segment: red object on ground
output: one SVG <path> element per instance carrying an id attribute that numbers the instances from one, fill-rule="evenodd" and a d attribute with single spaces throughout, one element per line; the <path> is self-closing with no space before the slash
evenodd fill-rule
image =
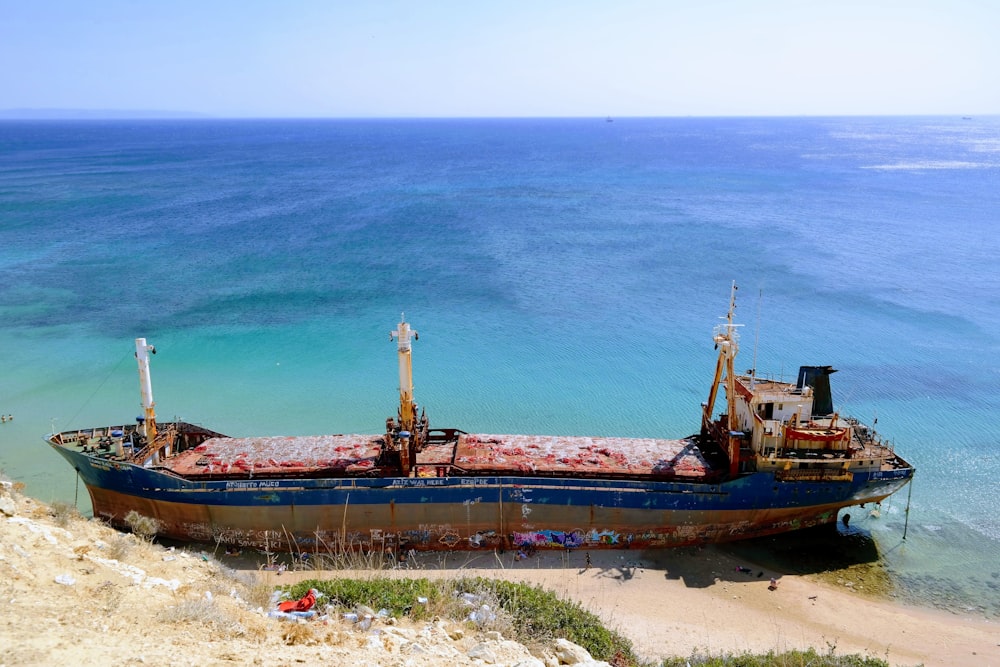
<path id="1" fill-rule="evenodd" d="M 316 589 L 311 589 L 305 596 L 298 600 L 290 600 L 279 603 L 278 610 L 283 612 L 300 611 L 307 611 L 313 607 L 316 601 Z"/>

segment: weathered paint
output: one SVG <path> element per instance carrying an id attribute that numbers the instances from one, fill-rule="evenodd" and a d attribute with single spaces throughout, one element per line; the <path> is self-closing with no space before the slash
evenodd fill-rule
<path id="1" fill-rule="evenodd" d="M 855 476 L 851 482 L 776 482 L 772 473 L 756 473 L 718 484 L 682 482 L 512 477 L 250 479 L 190 482 L 154 469 L 101 459 L 60 447 L 60 451 L 79 470 L 90 494 L 95 515 L 120 526 L 131 509 L 162 522 L 161 534 L 174 539 L 232 544 L 277 550 L 333 550 L 345 547 L 388 548 L 403 546 L 420 550 L 506 548 L 528 545 L 537 548 L 600 548 L 663 547 L 732 540 L 777 533 L 834 521 L 840 507 L 881 500 L 909 481 L 911 468 Z"/>

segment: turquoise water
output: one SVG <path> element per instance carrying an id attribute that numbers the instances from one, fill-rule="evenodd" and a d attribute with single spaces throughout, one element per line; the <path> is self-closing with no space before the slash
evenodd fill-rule
<path id="1" fill-rule="evenodd" d="M 904 542 L 906 496 L 891 498 L 877 517 L 854 511 L 852 525 L 871 533 L 906 594 L 1000 614 L 1000 432 L 996 428 L 1000 374 L 1000 118 L 633 119 L 587 120 L 0 122 L 0 412 L 16 418 L 0 425 L 0 467 L 42 500 L 73 500 L 78 491 L 67 465 L 40 442 L 47 431 L 131 420 L 140 412 L 133 340 L 145 336 L 160 351 L 151 363 L 160 419 L 178 416 L 233 435 L 379 431 L 397 406 L 395 346 L 387 338 L 403 311 L 420 336 L 414 350 L 416 396 L 434 424 L 473 431 L 677 437 L 696 431 L 714 366 L 711 331 L 726 308 L 731 280 L 740 284 L 741 367 L 791 378 L 800 364 L 833 364 L 835 400 L 840 411 L 871 420 L 918 469 Z"/>

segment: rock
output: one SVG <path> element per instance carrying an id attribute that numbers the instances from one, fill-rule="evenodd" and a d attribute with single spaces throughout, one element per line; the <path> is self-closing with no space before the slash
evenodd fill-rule
<path id="1" fill-rule="evenodd" d="M 17 507 L 16 503 L 12 498 L 5 496 L 0 496 L 0 513 L 7 516 L 15 516 L 17 513 Z"/>
<path id="2" fill-rule="evenodd" d="M 528 658 L 514 664 L 513 667 L 546 667 L 546 664 L 537 658 L 531 657 L 533 658 Z"/>
<path id="3" fill-rule="evenodd" d="M 590 663 L 594 660 L 587 650 L 580 646 L 563 638 L 559 638 L 554 643 L 553 647 L 555 655 L 561 664 L 565 664 L 574 665 L 580 663 Z"/>
<path id="4" fill-rule="evenodd" d="M 411 642 L 403 645 L 400 650 L 401 653 L 412 655 L 425 655 L 429 652 L 426 646 L 418 642 Z"/>
<path id="5" fill-rule="evenodd" d="M 502 641 L 503 639 L 502 634 L 497 631 L 488 631 L 484 633 L 484 637 L 489 640 L 496 641 Z"/>
<path id="6" fill-rule="evenodd" d="M 549 648 L 535 645 L 528 649 L 530 654 L 530 655 L 539 660 L 546 667 L 559 667 L 559 661 Z"/>
<path id="7" fill-rule="evenodd" d="M 384 629 L 384 634 L 395 636 L 408 641 L 416 641 L 417 634 L 415 630 L 409 628 L 399 627 L 388 627 Z"/>
<path id="8" fill-rule="evenodd" d="M 479 644 L 468 651 L 467 656 L 471 659 L 476 659 L 481 660 L 485 663 L 490 664 L 495 664 L 497 661 L 496 655 L 488 645 L 484 644 Z"/>
<path id="9" fill-rule="evenodd" d="M 465 637 L 465 632 L 463 628 L 457 625 L 453 625 L 443 620 L 438 619 L 426 630 L 431 631 L 424 634 L 429 637 L 434 633 L 438 633 L 443 635 L 454 641 L 457 641 Z"/>
<path id="10" fill-rule="evenodd" d="M 535 660 L 526 646 L 517 642 L 510 640 L 502 640 L 494 644 L 496 653 L 498 657 L 498 662 L 504 665 L 513 665 L 526 660 Z M 537 667 L 545 667 L 543 663 Z"/>

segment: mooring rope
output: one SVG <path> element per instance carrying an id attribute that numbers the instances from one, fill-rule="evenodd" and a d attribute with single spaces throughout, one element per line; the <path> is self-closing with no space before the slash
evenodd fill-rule
<path id="1" fill-rule="evenodd" d="M 115 366 L 99 384 L 92 393 L 84 402 L 73 416 L 66 422 L 67 426 L 75 421 L 75 420 L 107 382 L 118 370 L 130 353 L 128 352 L 126 352 L 117 363 Z M 134 357 L 134 352 L 131 353 Z"/>
<path id="2" fill-rule="evenodd" d="M 915 475 L 911 475 L 908 492 L 907 503 L 905 510 L 904 529 L 902 539 L 905 540 L 907 532 L 910 507 L 910 500 L 912 495 L 913 481 Z"/>

